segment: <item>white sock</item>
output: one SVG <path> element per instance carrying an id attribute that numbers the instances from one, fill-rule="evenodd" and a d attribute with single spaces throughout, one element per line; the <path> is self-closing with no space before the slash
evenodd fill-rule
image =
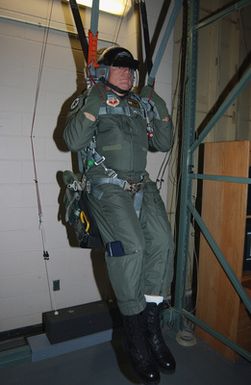
<path id="1" fill-rule="evenodd" d="M 144 295 L 147 303 L 156 303 L 158 305 L 163 302 L 163 298 L 164 300 L 163 296 L 151 295 Z"/>

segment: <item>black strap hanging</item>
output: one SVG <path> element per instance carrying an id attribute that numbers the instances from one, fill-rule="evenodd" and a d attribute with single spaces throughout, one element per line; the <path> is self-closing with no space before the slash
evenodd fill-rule
<path id="1" fill-rule="evenodd" d="M 141 23 L 142 25 L 144 37 L 145 55 L 146 59 L 147 71 L 148 75 L 150 74 L 153 63 L 152 62 L 151 51 L 150 46 L 149 29 L 148 24 L 146 7 L 145 0 L 141 0 L 139 1 L 140 9 Z"/>
<path id="2" fill-rule="evenodd" d="M 150 43 L 149 38 L 149 31 L 147 19 L 145 0 L 139 0 L 137 9 L 139 13 L 140 23 L 144 32 L 144 41 L 146 57 L 145 61 L 140 74 L 139 81 L 139 90 L 145 85 L 146 74 L 150 75 L 153 66 L 152 57 L 157 44 L 158 39 L 159 37 L 167 15 L 171 1 L 172 0 L 164 0 L 156 25 L 152 38 Z"/>
<path id="3" fill-rule="evenodd" d="M 88 62 L 88 54 L 89 48 L 88 43 L 85 32 L 83 26 L 79 10 L 76 0 L 69 0 L 69 1 L 74 19 L 78 34 L 81 45 L 84 55 L 86 62 L 87 64 Z"/>

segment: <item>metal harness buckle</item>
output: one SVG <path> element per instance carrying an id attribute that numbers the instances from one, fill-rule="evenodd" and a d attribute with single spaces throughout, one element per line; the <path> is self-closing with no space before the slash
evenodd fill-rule
<path id="1" fill-rule="evenodd" d="M 129 191 L 133 193 L 139 192 L 142 187 L 143 183 L 140 182 L 136 183 L 129 183 L 126 179 L 123 186 L 123 188 L 124 190 Z"/>

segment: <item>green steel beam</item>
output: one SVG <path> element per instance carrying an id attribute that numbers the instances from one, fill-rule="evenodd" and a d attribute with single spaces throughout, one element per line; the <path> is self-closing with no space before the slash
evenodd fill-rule
<path id="1" fill-rule="evenodd" d="M 228 108 L 234 101 L 236 98 L 243 90 L 248 84 L 251 80 L 251 68 L 249 68 L 242 76 L 239 81 L 233 88 L 227 96 L 216 112 L 212 117 L 204 128 L 203 130 L 196 141 L 192 144 L 191 149 L 190 148 L 191 153 L 194 152 L 214 126 Z"/>
<path id="2" fill-rule="evenodd" d="M 178 235 L 177 258 L 176 269 L 174 306 L 179 315 L 179 319 L 176 323 L 176 328 L 181 330 L 182 326 L 181 308 L 183 308 L 183 304 L 185 291 L 187 260 L 187 254 L 189 239 L 189 232 L 190 214 L 187 205 L 187 201 L 191 199 L 192 185 L 189 175 L 193 162 L 189 149 L 194 140 L 195 126 L 196 98 L 197 50 L 198 43 L 197 40 L 197 31 L 192 27 L 197 24 L 199 9 L 199 1 L 195 0 L 189 2 L 188 7 L 187 47 L 186 69 L 187 77 L 187 81 L 185 87 L 185 102 L 184 115 L 183 138 L 181 154 L 182 154 L 181 165 L 181 175 L 180 197 L 179 226 Z"/>
<path id="3" fill-rule="evenodd" d="M 251 353 L 246 350 L 242 348 L 231 340 L 220 333 L 213 329 L 207 324 L 203 321 L 193 315 L 186 310 L 182 308 L 182 314 L 188 319 L 200 327 L 226 345 L 236 352 L 249 361 L 251 361 Z"/>
<path id="4" fill-rule="evenodd" d="M 225 258 L 224 255 L 210 233 L 208 229 L 195 207 L 189 201 L 188 205 L 191 213 L 199 226 L 209 245 L 213 251 L 218 261 L 224 270 L 229 280 L 239 296 L 243 302 L 250 314 L 251 312 L 251 300 L 238 279 L 236 275 L 232 269 L 230 265 Z"/>
<path id="5" fill-rule="evenodd" d="M 200 21 L 199 22 L 196 27 L 198 29 L 202 28 L 216 21 L 221 19 L 230 14 L 234 11 L 238 11 L 242 8 L 250 4 L 251 4 L 251 0 L 240 0 L 235 3 L 230 5 L 224 9 L 222 9 L 219 11 L 211 15 Z"/>
<path id="6" fill-rule="evenodd" d="M 192 179 L 207 180 L 221 181 L 233 183 L 247 184 L 251 184 L 251 178 L 240 177 L 230 176 L 218 175 L 200 174 L 190 174 L 190 178 Z"/>

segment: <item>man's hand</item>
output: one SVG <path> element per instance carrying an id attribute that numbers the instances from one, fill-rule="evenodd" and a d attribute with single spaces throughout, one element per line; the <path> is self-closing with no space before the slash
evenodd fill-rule
<path id="1" fill-rule="evenodd" d="M 158 111 L 160 117 L 162 121 L 168 122 L 170 119 L 166 104 L 164 100 L 156 93 L 152 87 L 148 86 L 144 86 L 141 91 L 140 96 L 149 100 L 152 100 L 155 104 Z"/>

